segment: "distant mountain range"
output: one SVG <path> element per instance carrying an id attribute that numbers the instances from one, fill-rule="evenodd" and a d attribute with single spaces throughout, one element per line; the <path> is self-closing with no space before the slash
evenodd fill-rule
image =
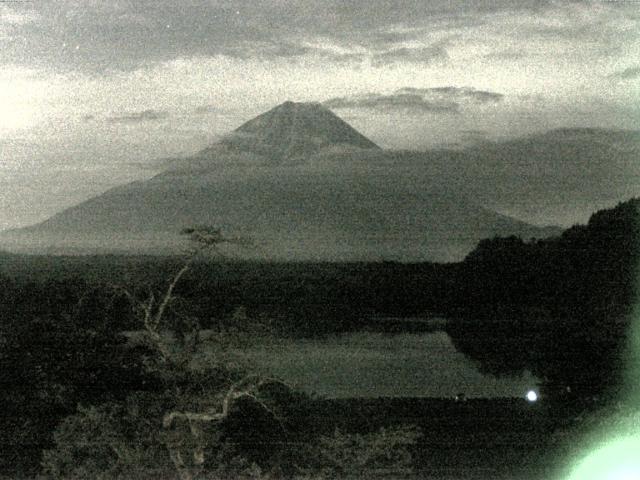
<path id="1" fill-rule="evenodd" d="M 274 260 L 420 260 L 449 261 L 462 259 L 482 238 L 513 235 L 541 238 L 560 233 L 560 228 L 534 226 L 504 213 L 535 210 L 537 201 L 561 202 L 582 185 L 598 191 L 607 189 L 613 196 L 634 194 L 616 186 L 622 183 L 615 165 L 634 170 L 640 142 L 639 132 L 613 132 L 583 129 L 561 130 L 504 143 L 486 143 L 469 150 L 419 152 L 383 150 L 320 104 L 287 102 L 247 122 L 215 144 L 190 157 L 174 161 L 165 171 L 150 179 L 124 185 L 61 212 L 40 224 L 0 234 L 0 246 L 9 250 L 64 253 L 115 252 L 171 253 L 185 247 L 185 240 L 177 234 L 182 228 L 199 224 L 217 225 L 229 232 L 252 237 L 257 245 L 241 255 Z M 603 178 L 611 180 L 603 186 L 597 180 Z"/>
<path id="2" fill-rule="evenodd" d="M 458 160 L 462 177 L 467 179 L 468 194 L 487 207 L 538 223 L 543 222 L 566 224 L 586 222 L 592 212 L 605 208 L 609 208 L 626 199 L 640 195 L 640 131 L 627 131 L 590 128 L 575 128 L 571 129 L 559 129 L 504 142 L 487 142 L 465 151 Z"/>

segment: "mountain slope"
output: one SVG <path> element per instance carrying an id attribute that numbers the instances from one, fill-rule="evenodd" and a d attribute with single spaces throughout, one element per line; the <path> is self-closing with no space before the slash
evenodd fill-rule
<path id="1" fill-rule="evenodd" d="M 591 212 L 612 206 L 625 199 L 640 195 L 640 131 L 626 131 L 591 128 L 560 129 L 503 142 L 488 142 L 464 151 L 455 161 L 461 175 L 459 180 L 468 186 L 469 195 L 488 207 L 531 221 L 570 225 L 578 221 L 587 221 Z"/>
<path id="2" fill-rule="evenodd" d="M 448 183 L 438 172 L 446 155 L 383 151 L 325 108 L 315 104 L 292 104 L 286 103 L 250 121 L 219 143 L 175 165 L 151 179 L 122 186 L 66 210 L 35 226 L 3 235 L 5 245 L 40 250 L 53 248 L 57 251 L 125 251 L 170 252 L 185 244 L 177 234 L 182 228 L 196 224 L 210 224 L 253 237 L 258 243 L 250 254 L 262 258 L 290 260 L 378 260 L 383 258 L 406 260 L 452 260 L 462 258 L 480 239 L 497 235 L 520 235 L 526 238 L 547 236 L 558 231 L 535 227 L 481 207 L 465 196 L 453 193 Z"/>

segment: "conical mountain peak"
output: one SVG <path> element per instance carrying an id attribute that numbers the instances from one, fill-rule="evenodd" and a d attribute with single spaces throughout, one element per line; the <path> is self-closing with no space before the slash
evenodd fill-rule
<path id="1" fill-rule="evenodd" d="M 279 159 L 293 158 L 315 153 L 327 147 L 346 147 L 368 149 L 380 148 L 320 103 L 295 102 L 287 101 L 245 123 L 221 141 L 222 144 L 235 150 L 247 151 Z"/>

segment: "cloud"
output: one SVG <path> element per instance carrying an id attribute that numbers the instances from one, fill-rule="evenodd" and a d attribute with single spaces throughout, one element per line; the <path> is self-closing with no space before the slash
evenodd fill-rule
<path id="1" fill-rule="evenodd" d="M 345 108 L 366 109 L 381 110 L 385 111 L 394 110 L 454 114 L 459 113 L 459 104 L 448 101 L 434 101 L 425 99 L 423 96 L 409 93 L 395 93 L 390 95 L 372 94 L 357 96 L 333 98 L 324 102 L 325 107 L 338 109 Z"/>
<path id="2" fill-rule="evenodd" d="M 622 80 L 630 80 L 640 78 L 640 66 L 632 66 L 611 75 L 614 79 L 615 78 Z"/>
<path id="3" fill-rule="evenodd" d="M 10 8 L 10 3 L 19 3 L 17 2 L 8 2 L 0 2 L 0 26 L 11 26 L 26 25 L 35 22 L 39 20 L 39 16 L 36 12 L 27 10 L 28 11 L 21 11 Z"/>
<path id="4" fill-rule="evenodd" d="M 251 2 L 148 0 L 102 2 L 95 0 L 39 0 L 35 2 L 14 2 L 4 15 L 15 28 L 12 34 L 15 40 L 6 44 L 0 52 L 0 63 L 26 64 L 30 66 L 96 72 L 130 71 L 153 63 L 171 61 L 178 58 L 228 56 L 238 58 L 284 58 L 297 59 L 306 55 L 323 55 L 322 51 L 306 47 L 305 43 L 321 40 L 350 49 L 360 48 L 371 57 L 372 62 L 382 65 L 402 61 L 415 63 L 447 59 L 444 46 L 429 46 L 429 42 L 439 41 L 437 32 L 462 32 L 501 12 L 539 11 L 539 2 L 524 0 L 517 2 L 504 0 L 478 1 L 471 5 L 465 0 L 405 0 L 401 6 L 387 0 L 369 0 L 309 2 L 303 0 Z M 360 57 L 343 57 L 335 54 L 335 61 L 359 61 Z"/>
<path id="5" fill-rule="evenodd" d="M 161 111 L 149 109 L 143 111 L 130 113 L 125 115 L 107 117 L 107 121 L 114 123 L 135 123 L 158 120 L 166 118 L 170 115 L 167 111 Z"/>
<path id="6" fill-rule="evenodd" d="M 423 88 L 406 87 L 397 90 L 390 94 L 369 93 L 371 94 L 331 98 L 323 103 L 329 108 L 342 109 L 369 109 L 386 111 L 395 110 L 449 114 L 459 114 L 462 107 L 470 104 L 481 105 L 500 102 L 505 98 L 503 94 L 491 91 L 479 90 L 469 87 L 461 87 L 445 86 L 447 87 Z"/>
<path id="7" fill-rule="evenodd" d="M 505 61 L 518 60 L 526 58 L 525 52 L 508 49 L 503 50 L 495 51 L 482 56 L 486 59 L 493 60 L 501 60 Z"/>
<path id="8" fill-rule="evenodd" d="M 523 14 L 513 22 L 505 22 L 504 29 L 512 36 L 517 31 L 519 44 L 533 46 L 537 45 L 538 49 L 525 49 L 531 55 L 542 56 L 547 60 L 552 55 L 566 56 L 575 61 L 594 63 L 596 58 L 606 59 L 633 51 L 633 45 L 638 41 L 638 30 L 640 18 L 637 14 L 637 2 L 632 1 L 552 1 L 540 14 Z M 525 39 L 524 43 L 520 38 Z"/>
<path id="9" fill-rule="evenodd" d="M 450 59 L 444 44 L 440 43 L 429 46 L 414 48 L 403 47 L 391 49 L 381 53 L 372 54 L 371 60 L 373 65 L 378 66 L 401 62 L 412 63 L 421 63 L 430 64 L 436 62 L 445 62 Z"/>
<path id="10" fill-rule="evenodd" d="M 215 105 L 209 104 L 204 104 L 206 105 L 201 105 L 196 107 L 193 111 L 193 113 L 198 114 L 209 114 L 213 113 L 217 114 L 222 113 L 226 113 L 226 110 L 219 107 Z"/>
<path id="11" fill-rule="evenodd" d="M 236 44 L 219 47 L 218 54 L 243 59 L 249 59 L 256 58 L 263 59 L 286 58 L 293 58 L 302 56 L 310 53 L 315 50 L 309 47 L 287 40 L 270 40 L 266 41 L 260 40 L 252 41 L 240 41 Z"/>
<path id="12" fill-rule="evenodd" d="M 469 101 L 480 104 L 495 103 L 502 101 L 505 95 L 496 92 L 481 90 L 477 90 L 471 87 L 458 87 L 448 86 L 446 87 L 424 88 L 418 88 L 406 87 L 401 89 L 396 93 L 421 95 L 426 98 L 440 99 L 459 102 Z"/>

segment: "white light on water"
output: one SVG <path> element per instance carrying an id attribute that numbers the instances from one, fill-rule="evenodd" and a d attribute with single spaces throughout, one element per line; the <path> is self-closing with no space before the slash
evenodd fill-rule
<path id="1" fill-rule="evenodd" d="M 526 399 L 530 402 L 535 402 L 538 400 L 538 396 L 536 392 L 532 390 L 529 390 L 526 395 Z"/>

